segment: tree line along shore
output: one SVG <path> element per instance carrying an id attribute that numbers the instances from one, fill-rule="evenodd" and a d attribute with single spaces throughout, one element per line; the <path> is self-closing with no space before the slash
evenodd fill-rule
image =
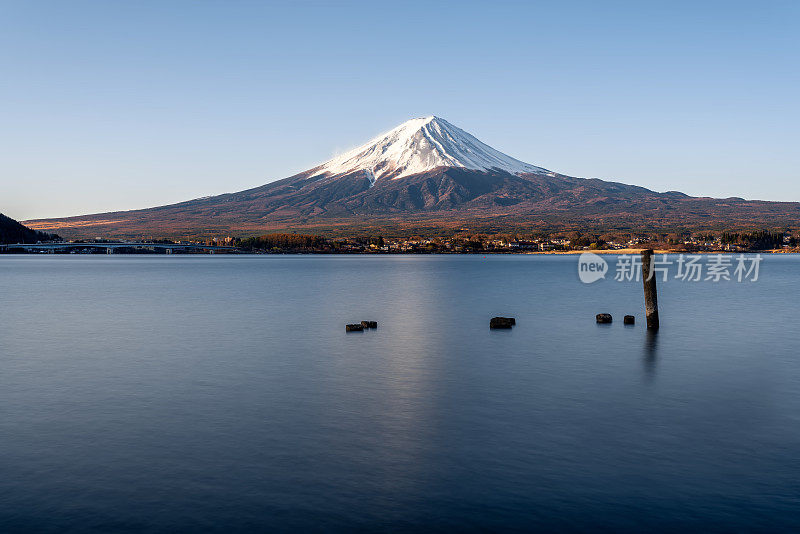
<path id="1" fill-rule="evenodd" d="M 760 251 L 783 252 L 800 252 L 800 230 L 758 230 L 750 231 L 729 231 L 707 232 L 687 231 L 667 233 L 623 232 L 596 233 L 575 231 L 564 232 L 512 233 L 473 233 L 461 230 L 442 237 L 420 236 L 395 236 L 373 235 L 338 237 L 299 233 L 274 233 L 242 238 L 226 236 L 176 241 L 168 239 L 141 238 L 134 241 L 155 245 L 152 249 L 144 247 L 119 248 L 116 252 L 125 253 L 160 252 L 157 245 L 190 244 L 233 247 L 238 251 L 257 253 L 413 253 L 574 253 L 588 250 L 600 253 L 621 253 L 649 248 L 664 252 L 747 252 Z M 0 244 L 62 242 L 58 236 L 30 229 L 0 213 Z M 96 238 L 92 240 L 71 241 L 70 252 L 94 253 L 103 251 L 91 246 L 106 243 L 125 243 L 126 241 Z M 88 246 L 83 250 L 79 247 L 82 242 Z"/>
<path id="2" fill-rule="evenodd" d="M 262 253 L 379 254 L 403 253 L 408 254 L 500 254 L 504 253 L 557 254 L 579 253 L 587 250 L 599 253 L 628 253 L 648 248 L 663 253 L 764 252 L 800 252 L 800 235 L 766 231 L 688 235 L 604 235 L 572 233 L 564 235 L 463 234 L 446 237 L 386 237 L 382 236 L 332 237 L 311 234 L 277 233 L 239 239 L 228 237 L 176 241 L 164 239 L 137 239 L 141 246 L 117 249 L 116 253 L 139 253 L 166 252 L 158 245 L 198 245 L 196 250 L 173 251 L 177 253 L 203 252 L 202 246 L 231 247 L 228 252 Z M 103 251 L 97 245 L 126 242 L 98 238 L 94 240 L 71 242 L 71 252 L 98 253 Z"/>
<path id="3" fill-rule="evenodd" d="M 319 235 L 301 234 L 270 234 L 238 240 L 228 238 L 229 242 L 241 249 L 255 252 L 406 253 L 566 253 L 589 250 L 600 252 L 621 252 L 651 248 L 666 252 L 735 252 L 758 251 L 795 251 L 800 244 L 800 233 L 765 231 L 683 234 L 584 234 L 577 232 L 550 235 L 488 234 L 459 234 L 449 237 L 394 237 L 374 236 L 327 238 Z"/>

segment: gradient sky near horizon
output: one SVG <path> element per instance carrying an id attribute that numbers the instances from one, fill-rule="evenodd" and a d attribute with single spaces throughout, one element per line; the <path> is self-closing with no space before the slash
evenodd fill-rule
<path id="1" fill-rule="evenodd" d="M 679 190 L 694 195 L 800 201 L 800 67 L 800 1 L 744 2 L 416 2 L 86 1 L 0 1 L 0 212 L 20 220 L 149 207 L 253 187 L 308 169 L 412 117 L 438 115 L 515 158 L 573 176 L 602 178 L 644 186 L 658 191 Z"/>

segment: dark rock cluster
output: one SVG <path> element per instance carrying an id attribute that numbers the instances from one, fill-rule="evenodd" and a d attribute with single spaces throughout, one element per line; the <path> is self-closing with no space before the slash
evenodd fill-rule
<path id="1" fill-rule="evenodd" d="M 346 325 L 346 332 L 357 331 L 361 332 L 367 329 L 377 329 L 377 321 L 366 321 L 366 320 L 359 323 L 349 324 Z"/>
<path id="2" fill-rule="evenodd" d="M 596 322 L 601 324 L 605 324 L 612 323 L 613 319 L 611 314 L 605 313 L 601 313 L 596 315 Z"/>
<path id="3" fill-rule="evenodd" d="M 490 329 L 509 329 L 516 324 L 515 318 L 501 317 L 494 317 L 490 319 Z"/>

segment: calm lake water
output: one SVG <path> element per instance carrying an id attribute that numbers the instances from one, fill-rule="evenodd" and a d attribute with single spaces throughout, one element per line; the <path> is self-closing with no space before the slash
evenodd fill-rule
<path id="1" fill-rule="evenodd" d="M 641 532 L 702 528 L 707 531 L 797 530 L 800 526 L 800 352 L 798 348 L 800 256 L 766 256 L 757 283 L 670 281 L 659 286 L 662 329 L 652 337 L 645 330 L 641 283 L 604 280 L 588 286 L 578 281 L 576 256 L 4 256 L 0 257 L 0 531 L 369 531 L 594 530 Z M 512 331 L 489 331 L 488 320 L 497 314 L 518 318 Z M 347 334 L 343 325 L 365 319 L 378 320 L 378 330 Z M 613 325 L 594 324 L 598 312 L 613 313 Z M 636 314 L 637 326 L 622 326 L 622 314 Z"/>

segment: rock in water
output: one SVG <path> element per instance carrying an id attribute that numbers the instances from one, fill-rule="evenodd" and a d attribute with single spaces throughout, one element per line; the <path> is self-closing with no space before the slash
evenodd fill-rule
<path id="1" fill-rule="evenodd" d="M 346 330 L 347 332 L 356 331 L 363 331 L 365 327 L 361 324 L 347 324 L 346 326 Z"/>
<path id="2" fill-rule="evenodd" d="M 499 317 L 495 317 L 490 320 L 490 329 L 509 329 L 516 324 L 515 318 Z"/>
<path id="3" fill-rule="evenodd" d="M 377 327 L 377 322 L 375 321 L 361 321 L 361 325 L 366 329 L 376 329 Z"/>
<path id="4" fill-rule="evenodd" d="M 625 315 L 623 321 L 625 325 L 634 325 L 635 323 L 635 316 L 631 315 Z"/>
<path id="5" fill-rule="evenodd" d="M 602 324 L 612 323 L 613 319 L 611 314 L 605 313 L 601 313 L 596 315 L 596 322 Z"/>

